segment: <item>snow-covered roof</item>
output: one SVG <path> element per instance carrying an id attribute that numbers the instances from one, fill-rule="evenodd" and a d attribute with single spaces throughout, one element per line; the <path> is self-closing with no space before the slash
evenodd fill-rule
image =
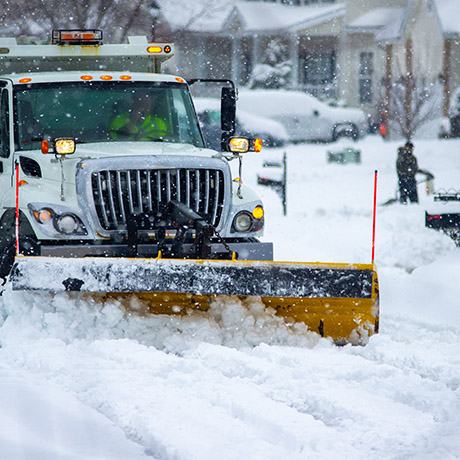
<path id="1" fill-rule="evenodd" d="M 197 0 L 157 0 L 157 4 L 161 9 L 161 14 L 173 31 L 183 29 L 193 32 L 206 32 L 215 33 L 221 31 L 225 20 L 233 8 L 236 0 L 214 0 L 211 2 L 205 2 Z"/>
<path id="2" fill-rule="evenodd" d="M 456 36 L 460 35 L 460 23 L 459 19 L 460 15 L 460 4 L 459 0 L 435 0 L 436 5 L 444 36 Z"/>
<path id="3" fill-rule="evenodd" d="M 291 6 L 275 3 L 253 2 L 237 2 L 229 18 L 237 15 L 242 22 L 246 31 L 273 31 L 290 29 L 297 30 L 319 24 L 325 21 L 345 15 L 345 5 L 341 4 L 327 5 Z"/>
<path id="4" fill-rule="evenodd" d="M 346 29 L 362 31 L 371 31 L 380 30 L 395 22 L 400 23 L 403 16 L 403 8 L 393 8 L 387 7 L 385 8 L 376 8 L 364 14 L 348 24 Z"/>
<path id="5" fill-rule="evenodd" d="M 391 40 L 400 37 L 405 22 L 407 18 L 408 6 L 404 8 L 396 7 L 377 8 L 367 12 L 345 26 L 349 32 L 355 32 L 374 33 L 377 40 Z M 458 37 L 460 34 L 460 23 L 458 19 L 460 16 L 460 0 L 433 0 L 436 7 L 440 25 L 445 37 Z"/>
<path id="6" fill-rule="evenodd" d="M 224 31 L 226 26 L 230 25 L 233 18 L 238 18 L 247 32 L 279 31 L 283 30 L 298 31 L 344 15 L 346 6 L 342 3 L 332 4 L 315 4 L 304 6 L 291 6 L 278 3 L 229 0 L 214 0 L 210 2 L 205 2 L 201 0 L 157 0 L 162 16 L 173 30 L 185 29 L 192 32 L 201 32 L 218 33 Z M 399 37 L 406 19 L 407 4 L 406 8 L 398 7 L 387 7 L 371 9 L 346 25 L 347 31 L 354 32 L 374 33 L 377 40 L 391 40 Z M 434 0 L 444 36 L 460 36 L 460 0 Z"/>
<path id="7" fill-rule="evenodd" d="M 176 0 L 157 0 L 163 16 L 173 30 L 184 29 L 193 32 L 202 32 L 217 33 L 223 31 L 230 26 L 232 20 L 236 18 L 241 22 L 245 30 L 254 32 L 288 30 L 294 31 L 319 24 L 328 20 L 343 16 L 345 12 L 345 5 L 341 3 L 330 5 L 291 6 L 282 4 L 261 2 L 250 2 L 231 0 L 216 0 L 212 2 L 205 9 L 205 2 Z"/>
<path id="8" fill-rule="evenodd" d="M 345 26 L 349 32 L 374 33 L 377 40 L 391 40 L 400 36 L 404 23 L 406 15 L 406 9 L 398 7 L 386 7 L 382 8 L 377 8 L 367 12 Z"/>
<path id="9" fill-rule="evenodd" d="M 408 10 L 407 8 L 400 8 L 399 11 L 395 11 L 394 14 L 387 24 L 380 29 L 376 34 L 376 39 L 384 41 L 388 40 L 397 39 L 401 37 L 405 22 L 406 22 Z"/>

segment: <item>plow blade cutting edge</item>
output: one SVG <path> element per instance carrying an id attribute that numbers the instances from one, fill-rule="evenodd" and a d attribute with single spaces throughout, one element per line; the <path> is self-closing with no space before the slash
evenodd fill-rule
<path id="1" fill-rule="evenodd" d="M 89 293 L 93 296 L 115 297 L 120 300 L 135 295 L 148 304 L 141 313 L 152 314 L 185 314 L 189 309 L 208 310 L 210 303 L 221 296 L 260 297 L 265 306 L 273 308 L 277 315 L 285 318 L 288 323 L 303 322 L 312 330 L 339 343 L 359 343 L 378 331 L 379 311 L 379 293 L 376 269 L 374 264 L 341 264 L 282 262 L 197 260 L 122 258 L 59 258 L 28 256 L 17 256 L 10 277 L 13 290 L 21 291 L 30 290 L 58 292 L 63 291 Z M 123 302 L 125 308 L 129 309 L 130 302 Z"/>

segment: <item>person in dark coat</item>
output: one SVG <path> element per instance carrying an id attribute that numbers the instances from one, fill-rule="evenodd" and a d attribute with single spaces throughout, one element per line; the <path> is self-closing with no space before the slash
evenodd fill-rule
<path id="1" fill-rule="evenodd" d="M 396 165 L 398 177 L 400 203 L 407 204 L 408 199 L 412 203 L 418 203 L 418 196 L 417 189 L 416 174 L 419 170 L 417 160 L 413 153 L 413 144 L 409 142 L 403 147 L 398 147 L 398 155 Z"/>

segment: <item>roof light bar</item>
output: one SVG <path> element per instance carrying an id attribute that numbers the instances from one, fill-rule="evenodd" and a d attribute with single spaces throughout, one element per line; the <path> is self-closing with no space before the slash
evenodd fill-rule
<path id="1" fill-rule="evenodd" d="M 91 29 L 87 30 L 83 29 L 71 29 L 67 30 L 63 29 L 61 30 L 52 30 L 52 44 L 59 45 L 102 45 L 102 30 L 96 29 Z"/>

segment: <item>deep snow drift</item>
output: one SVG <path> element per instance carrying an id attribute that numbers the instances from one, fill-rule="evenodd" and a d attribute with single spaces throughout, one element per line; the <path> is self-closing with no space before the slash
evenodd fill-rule
<path id="1" fill-rule="evenodd" d="M 244 304 L 231 298 L 213 307 L 208 318 L 198 312 L 182 318 L 125 316 L 114 300 L 103 305 L 66 297 L 5 291 L 0 300 L 0 459 L 52 460 L 57 459 L 286 459 L 460 459 L 460 251 L 448 237 L 424 227 L 424 209 L 432 202 L 419 185 L 420 205 L 378 206 L 376 257 L 381 289 L 381 332 L 364 347 L 337 347 L 313 333 L 303 334 L 301 328 L 288 328 L 278 319 L 266 314 L 258 300 Z M 264 173 L 263 160 L 280 158 L 283 149 L 246 157 L 243 179 L 262 195 L 266 209 L 266 241 L 274 241 L 276 260 L 354 262 L 370 262 L 374 170 L 378 169 L 378 200 L 380 204 L 394 196 L 396 183 L 395 166 L 397 144 L 370 137 L 353 145 L 361 150 L 362 164 L 337 165 L 325 161 L 330 144 L 288 146 L 288 216 L 283 216 L 279 197 L 271 190 L 256 185 L 256 173 Z M 435 174 L 435 188 L 459 188 L 460 141 L 419 140 L 415 144 L 419 166 Z"/>

